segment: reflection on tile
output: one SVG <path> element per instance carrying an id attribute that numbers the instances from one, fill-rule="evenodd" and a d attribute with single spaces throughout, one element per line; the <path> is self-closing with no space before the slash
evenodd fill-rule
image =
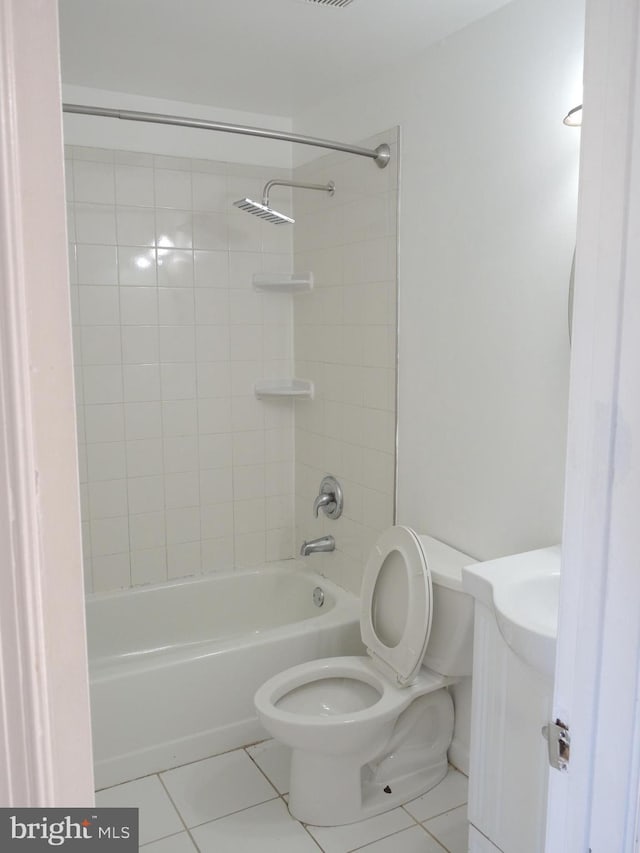
<path id="1" fill-rule="evenodd" d="M 196 828 L 192 834 L 201 853 L 268 853 L 318 853 L 318 847 L 299 823 L 290 817 L 282 801 L 278 799 L 220 819 Z"/>
<path id="2" fill-rule="evenodd" d="M 161 773 L 161 777 L 187 826 L 191 827 L 275 798 L 276 792 L 242 749 L 231 752 Z"/>

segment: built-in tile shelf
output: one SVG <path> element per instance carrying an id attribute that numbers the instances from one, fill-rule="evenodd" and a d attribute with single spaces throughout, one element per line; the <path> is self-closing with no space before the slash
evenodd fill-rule
<path id="1" fill-rule="evenodd" d="M 310 291 L 313 287 L 313 272 L 303 272 L 301 273 L 270 273 L 266 274 L 262 273 L 257 273 L 253 275 L 253 287 L 257 290 L 266 292 L 283 293 L 296 293 Z"/>
<path id="2" fill-rule="evenodd" d="M 272 379 L 260 380 L 255 383 L 254 388 L 255 394 L 258 399 L 280 397 L 313 398 L 314 386 L 311 380 L 291 378 L 289 379 Z"/>

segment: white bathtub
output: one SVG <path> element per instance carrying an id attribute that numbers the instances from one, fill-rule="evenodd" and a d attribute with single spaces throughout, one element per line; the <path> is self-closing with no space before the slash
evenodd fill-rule
<path id="1" fill-rule="evenodd" d="M 87 596 L 87 617 L 96 787 L 104 787 L 251 743 L 267 736 L 254 714 L 253 695 L 263 681 L 289 666 L 319 657 L 363 653 L 359 630 L 358 598 L 303 567 L 302 561 L 286 561 L 258 569 L 217 574 L 129 590 Z M 314 587 L 320 586 L 326 598 L 320 609 L 312 601 Z"/>

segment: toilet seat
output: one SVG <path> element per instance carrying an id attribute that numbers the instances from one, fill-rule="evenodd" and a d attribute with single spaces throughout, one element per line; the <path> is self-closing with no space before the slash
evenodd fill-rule
<path id="1" fill-rule="evenodd" d="M 433 595 L 431 575 L 419 538 L 408 527 L 394 526 L 385 531 L 379 538 L 370 552 L 363 574 L 360 628 L 362 639 L 367 648 L 367 652 L 376 668 L 400 686 L 406 686 L 414 680 L 421 667 L 431 632 Z"/>

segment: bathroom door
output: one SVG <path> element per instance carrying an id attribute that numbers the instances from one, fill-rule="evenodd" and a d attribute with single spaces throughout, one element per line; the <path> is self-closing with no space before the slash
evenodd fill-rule
<path id="1" fill-rule="evenodd" d="M 571 752 L 568 771 L 550 770 L 546 853 L 629 853 L 637 849 L 638 794 L 640 774 L 640 716 L 637 708 L 640 665 L 640 232 L 640 134 L 639 5 L 637 0 L 587 0 L 584 109 L 578 227 L 576 292 L 571 377 L 561 599 L 553 716 L 570 726 Z"/>

